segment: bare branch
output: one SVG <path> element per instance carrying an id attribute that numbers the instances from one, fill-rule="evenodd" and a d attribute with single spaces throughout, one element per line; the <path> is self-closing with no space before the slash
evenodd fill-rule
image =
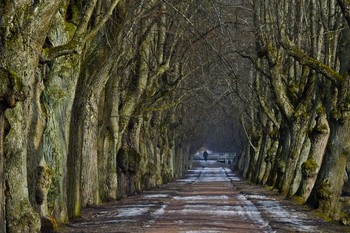
<path id="1" fill-rule="evenodd" d="M 58 57 L 66 55 L 75 53 L 79 54 L 83 46 L 87 40 L 91 40 L 95 37 L 98 32 L 105 24 L 112 14 L 117 5 L 121 0 L 114 0 L 112 1 L 108 10 L 94 28 L 91 29 L 90 32 L 87 32 L 88 24 L 91 18 L 97 2 L 97 0 L 90 1 L 82 19 L 79 24 L 71 41 L 66 44 L 53 47 L 49 48 L 45 48 L 42 50 L 41 59 L 44 61 L 50 61 Z"/>
<path id="2" fill-rule="evenodd" d="M 297 46 L 285 36 L 282 36 L 281 40 L 281 44 L 286 51 L 291 56 L 301 64 L 307 66 L 316 71 L 322 74 L 327 78 L 335 85 L 339 88 L 344 81 L 346 77 L 342 75 L 338 72 L 333 69 L 329 66 L 321 62 L 317 59 L 312 57 L 305 53 L 302 49 Z"/>
<path id="3" fill-rule="evenodd" d="M 346 20 L 349 27 L 350 27 L 350 2 L 348 1 L 341 0 L 337 0 L 338 5 L 339 5 L 344 16 Z"/>

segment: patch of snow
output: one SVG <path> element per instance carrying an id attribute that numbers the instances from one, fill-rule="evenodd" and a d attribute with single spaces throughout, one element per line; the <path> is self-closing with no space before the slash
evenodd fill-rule
<path id="1" fill-rule="evenodd" d="M 196 177 L 192 177 L 192 178 L 178 179 L 177 182 L 181 182 L 190 183 L 197 181 L 199 179 Z"/>
<path id="2" fill-rule="evenodd" d="M 236 198 L 244 203 L 243 210 L 248 218 L 251 219 L 252 219 L 260 225 L 261 225 L 266 228 L 270 228 L 268 232 L 272 231 L 272 230 L 267 221 L 264 220 L 261 215 L 260 212 L 254 204 L 244 196 L 242 195 L 237 195 L 237 197 Z"/>
<path id="3" fill-rule="evenodd" d="M 199 182 L 204 182 L 202 183 L 211 182 L 229 182 L 230 180 L 228 178 L 224 177 L 204 177 L 206 178 L 201 177 L 198 181 Z"/>
<path id="4" fill-rule="evenodd" d="M 203 231 L 204 230 L 196 231 L 192 231 L 194 230 L 190 231 L 180 231 L 180 233 L 220 233 L 220 231 L 207 230 Z"/>
<path id="5" fill-rule="evenodd" d="M 203 160 L 199 160 L 200 165 L 202 166 L 215 164 L 218 162 L 215 160 L 206 160 L 208 161 Z"/>
<path id="6" fill-rule="evenodd" d="M 306 215 L 301 213 L 300 214 L 296 214 L 294 210 L 290 208 L 287 209 L 280 205 L 278 202 L 274 201 L 258 201 L 259 205 L 263 206 L 265 211 L 269 213 L 272 216 L 279 219 L 281 222 L 281 220 L 287 224 L 288 224 L 292 225 L 295 231 L 317 232 L 317 227 L 315 226 L 307 225 L 307 222 L 300 218 L 306 218 Z"/>
<path id="7" fill-rule="evenodd" d="M 129 217 L 138 216 L 143 214 L 149 211 L 150 208 L 148 207 L 131 207 L 133 208 L 128 208 L 120 209 L 119 208 L 117 217 Z"/>
<path id="8" fill-rule="evenodd" d="M 257 199 L 266 200 L 270 200 L 270 198 L 266 196 L 262 195 L 245 195 L 247 194 L 243 195 L 247 198 L 252 199 Z"/>
<path id="9" fill-rule="evenodd" d="M 142 196 L 144 197 L 142 198 L 166 198 L 170 195 L 166 194 L 147 194 Z"/>
<path id="10" fill-rule="evenodd" d="M 163 206 L 159 209 L 158 209 L 151 214 L 153 215 L 157 215 L 155 216 L 163 215 L 165 212 L 165 210 L 167 206 L 165 205 L 161 205 Z"/>
<path id="11" fill-rule="evenodd" d="M 187 215 L 191 214 L 190 215 L 198 214 L 196 215 L 211 215 L 217 217 L 226 217 L 241 216 L 245 216 L 246 212 L 242 210 L 214 210 L 208 209 L 210 210 L 196 209 L 184 209 L 182 210 L 173 210 L 168 212 L 171 213 L 176 213 L 180 212 L 182 214 Z"/>
<path id="12" fill-rule="evenodd" d="M 230 177 L 228 178 L 232 181 L 240 181 L 240 178 L 236 177 Z"/>
<path id="13" fill-rule="evenodd" d="M 184 224 L 184 221 L 182 220 L 177 220 L 174 222 L 180 225 Z"/>
<path id="14" fill-rule="evenodd" d="M 174 196 L 173 199 L 178 200 L 222 200 L 229 199 L 229 197 L 225 195 L 220 195 L 216 196 Z"/>
<path id="15" fill-rule="evenodd" d="M 103 225 L 104 224 L 110 224 L 119 223 L 132 222 L 136 222 L 136 220 L 126 219 L 121 220 L 119 219 L 110 219 L 108 220 L 95 220 L 91 222 L 88 222 L 78 223 L 75 225 L 86 226 L 99 226 L 99 227 Z"/>

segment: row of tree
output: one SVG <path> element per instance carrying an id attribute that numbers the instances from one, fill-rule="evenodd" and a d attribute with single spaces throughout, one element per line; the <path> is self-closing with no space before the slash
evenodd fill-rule
<path id="1" fill-rule="evenodd" d="M 192 0 L 185 3 L 174 0 L 91 0 L 11 1 L 0 1 L 0 232 L 38 232 L 42 228 L 54 228 L 58 224 L 79 216 L 83 207 L 126 196 L 159 185 L 183 174 L 189 166 L 190 156 L 204 144 L 218 151 L 242 150 L 236 165 L 243 176 L 258 183 L 275 187 L 288 198 L 295 197 L 321 210 L 334 219 L 347 218 L 345 193 L 349 183 L 347 174 L 350 145 L 349 93 L 350 47 L 350 4 L 342 0 L 272 0 L 260 1 Z"/>
<path id="2" fill-rule="evenodd" d="M 249 141 L 240 158 L 237 165 L 242 175 L 258 183 L 276 187 L 286 198 L 297 197 L 302 202 L 322 210 L 326 216 L 335 219 L 348 219 L 348 206 L 345 196 L 349 183 L 348 170 L 350 147 L 350 95 L 349 91 L 350 53 L 350 19 L 350 2 L 341 0 L 327 0 L 323 1 L 311 0 L 267 0 L 265 1 L 252 1 L 253 20 L 250 22 L 255 33 L 255 51 L 251 53 L 244 51 L 238 51 L 242 56 L 249 59 L 253 64 L 251 80 L 254 96 L 252 95 L 254 102 L 245 114 L 247 117 L 242 118 Z"/>
<path id="3" fill-rule="evenodd" d="M 80 216 L 82 207 L 126 196 L 159 185 L 183 174 L 188 168 L 189 155 L 206 139 L 200 136 L 202 115 L 196 103 L 199 99 L 195 97 L 210 87 L 205 79 L 205 68 L 221 59 L 217 50 L 209 46 L 211 40 L 218 39 L 212 33 L 222 27 L 214 26 L 213 14 L 221 18 L 220 8 L 226 7 L 211 1 L 190 1 L 184 2 L 172 0 L 131 1 L 123 0 L 55 0 L 45 1 L 11 0 L 0 2 L 0 225 L 0 232 L 39 232 L 41 228 L 54 229 L 61 223 Z M 204 101 L 201 106 L 207 105 L 209 101 Z M 201 53 L 212 56 L 197 56 Z"/>

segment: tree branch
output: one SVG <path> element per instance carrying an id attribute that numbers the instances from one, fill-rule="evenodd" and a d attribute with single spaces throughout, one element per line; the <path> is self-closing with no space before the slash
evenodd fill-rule
<path id="1" fill-rule="evenodd" d="M 104 26 L 107 21 L 111 16 L 113 12 L 120 0 L 113 0 L 110 5 L 107 12 L 106 12 L 102 18 L 92 30 L 86 35 L 85 40 L 86 41 L 91 39 L 95 37 L 99 30 Z"/>
<path id="2" fill-rule="evenodd" d="M 340 7 L 345 19 L 346 20 L 349 27 L 350 27 L 350 2 L 348 1 L 341 0 L 337 0 L 337 2 Z"/>
<path id="3" fill-rule="evenodd" d="M 87 32 L 88 24 L 94 11 L 97 1 L 98 0 L 91 0 L 88 5 L 88 7 L 84 13 L 84 15 L 77 28 L 73 37 L 71 41 L 66 44 L 53 47 L 49 48 L 45 48 L 42 50 L 41 59 L 44 61 L 50 61 L 61 56 L 75 53 L 79 55 L 83 46 L 87 40 L 91 40 L 95 37 L 98 32 L 105 24 L 112 14 L 115 8 L 120 0 L 114 0 L 112 1 L 108 10 L 94 28 L 91 29 L 90 32 Z"/>
<path id="4" fill-rule="evenodd" d="M 322 74 L 328 79 L 336 86 L 339 88 L 344 81 L 346 77 L 341 75 L 341 74 L 333 69 L 327 65 L 312 57 L 308 55 L 304 52 L 297 46 L 285 36 L 282 36 L 281 40 L 281 44 L 283 48 L 287 51 L 287 53 L 291 56 L 301 64 L 307 66 L 316 71 Z"/>
<path id="5" fill-rule="evenodd" d="M 254 146 L 253 142 L 252 142 L 250 137 L 245 127 L 244 123 L 243 112 L 240 117 L 240 122 L 242 126 L 244 132 L 249 143 L 254 150 L 255 151 L 259 150 L 258 149 L 258 148 Z"/>
<path id="6" fill-rule="evenodd" d="M 256 91 L 255 91 L 257 95 L 260 105 L 262 108 L 264 112 L 268 117 L 275 125 L 278 128 L 280 128 L 280 123 L 279 123 L 274 115 L 274 114 L 270 109 L 267 104 L 264 97 L 259 93 L 261 93 L 260 84 L 258 77 L 256 79 L 256 83 L 255 87 Z"/>

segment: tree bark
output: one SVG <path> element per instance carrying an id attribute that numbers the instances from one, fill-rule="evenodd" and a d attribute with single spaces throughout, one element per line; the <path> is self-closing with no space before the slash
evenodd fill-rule
<path id="1" fill-rule="evenodd" d="M 5 176 L 4 165 L 5 161 L 4 152 L 4 148 L 5 128 L 5 119 L 4 117 L 5 105 L 6 104 L 1 101 L 0 102 L 0 232 L 2 232 L 6 233 L 6 225 L 5 218 L 6 220 L 5 209 L 5 184 L 4 180 Z"/>
<path id="2" fill-rule="evenodd" d="M 82 69 L 77 85 L 76 93 L 73 104 L 70 133 L 68 156 L 68 202 L 69 216 L 71 218 L 80 216 L 81 207 L 90 204 L 95 204 L 99 203 L 98 171 L 97 142 L 96 138 L 98 134 L 98 107 L 99 97 L 108 79 L 112 67 L 113 59 L 113 55 L 109 54 L 108 48 L 96 48 L 94 54 L 90 54 L 85 62 L 86 67 Z"/>
<path id="3" fill-rule="evenodd" d="M 280 188 L 280 192 L 285 195 L 289 198 L 293 196 L 292 185 L 294 179 L 297 166 L 301 152 L 305 139 L 307 135 L 308 125 L 308 121 L 304 119 L 300 119 L 295 122 L 293 122 L 293 126 L 291 128 L 291 138 L 292 138 L 289 150 L 288 157 L 286 161 L 285 173 L 284 174 L 282 184 Z"/>
<path id="4" fill-rule="evenodd" d="M 303 163 L 302 168 L 302 173 L 303 175 L 299 190 L 297 191 L 297 195 L 301 197 L 304 202 L 307 200 L 310 195 L 316 181 L 318 173 L 322 163 L 325 154 L 326 146 L 328 141 L 330 130 L 327 119 L 326 113 L 323 108 L 318 115 L 316 121 L 316 125 L 311 133 L 311 147 L 309 155 L 308 160 Z"/>
<path id="5" fill-rule="evenodd" d="M 28 114 L 32 111 L 32 103 L 35 87 L 36 70 L 39 62 L 39 56 L 47 34 L 49 30 L 51 21 L 58 9 L 61 1 L 42 2 L 32 5 L 32 3 L 27 1 L 17 1 L 15 5 L 13 2 L 6 2 L 1 5 L 2 9 L 1 26 L 5 33 L 1 33 L 1 41 L 5 43 L 0 46 L 0 66 L 9 72 L 16 81 L 12 87 L 15 89 L 21 89 L 25 100 L 18 103 L 15 108 L 6 110 L 5 115 L 11 126 L 9 133 L 5 140 L 5 166 L 6 174 L 5 178 L 9 195 L 6 202 L 6 227 L 11 232 L 38 232 L 40 229 L 40 220 L 39 215 L 35 213 L 29 200 L 28 180 L 35 179 L 31 176 L 29 177 L 27 171 L 27 156 L 35 154 L 28 145 L 32 142 L 28 133 L 29 131 L 31 120 L 33 116 Z M 20 96 L 16 96 L 13 105 L 17 101 L 21 99 Z"/>
<path id="6" fill-rule="evenodd" d="M 116 199 L 118 191 L 117 178 L 117 153 L 119 149 L 118 144 L 120 140 L 119 135 L 119 116 L 120 92 L 120 83 L 121 77 L 117 74 L 112 74 L 107 82 L 105 90 L 104 111 L 103 119 L 104 123 L 103 128 L 103 148 L 99 155 L 99 164 L 101 173 L 99 177 L 100 181 L 99 181 L 101 188 L 101 192 L 100 192 L 102 200 Z"/>
<path id="7" fill-rule="evenodd" d="M 328 144 L 333 146 L 327 148 L 326 151 L 327 156 L 325 157 L 319 172 L 315 185 L 307 202 L 313 206 L 321 209 L 326 215 L 335 219 L 339 219 L 339 212 L 338 203 L 343 185 L 346 166 L 350 151 L 349 152 L 350 144 L 348 137 L 350 130 L 350 119 L 347 117 L 341 121 L 334 119 L 330 120 L 330 130 L 331 128 Z"/>

